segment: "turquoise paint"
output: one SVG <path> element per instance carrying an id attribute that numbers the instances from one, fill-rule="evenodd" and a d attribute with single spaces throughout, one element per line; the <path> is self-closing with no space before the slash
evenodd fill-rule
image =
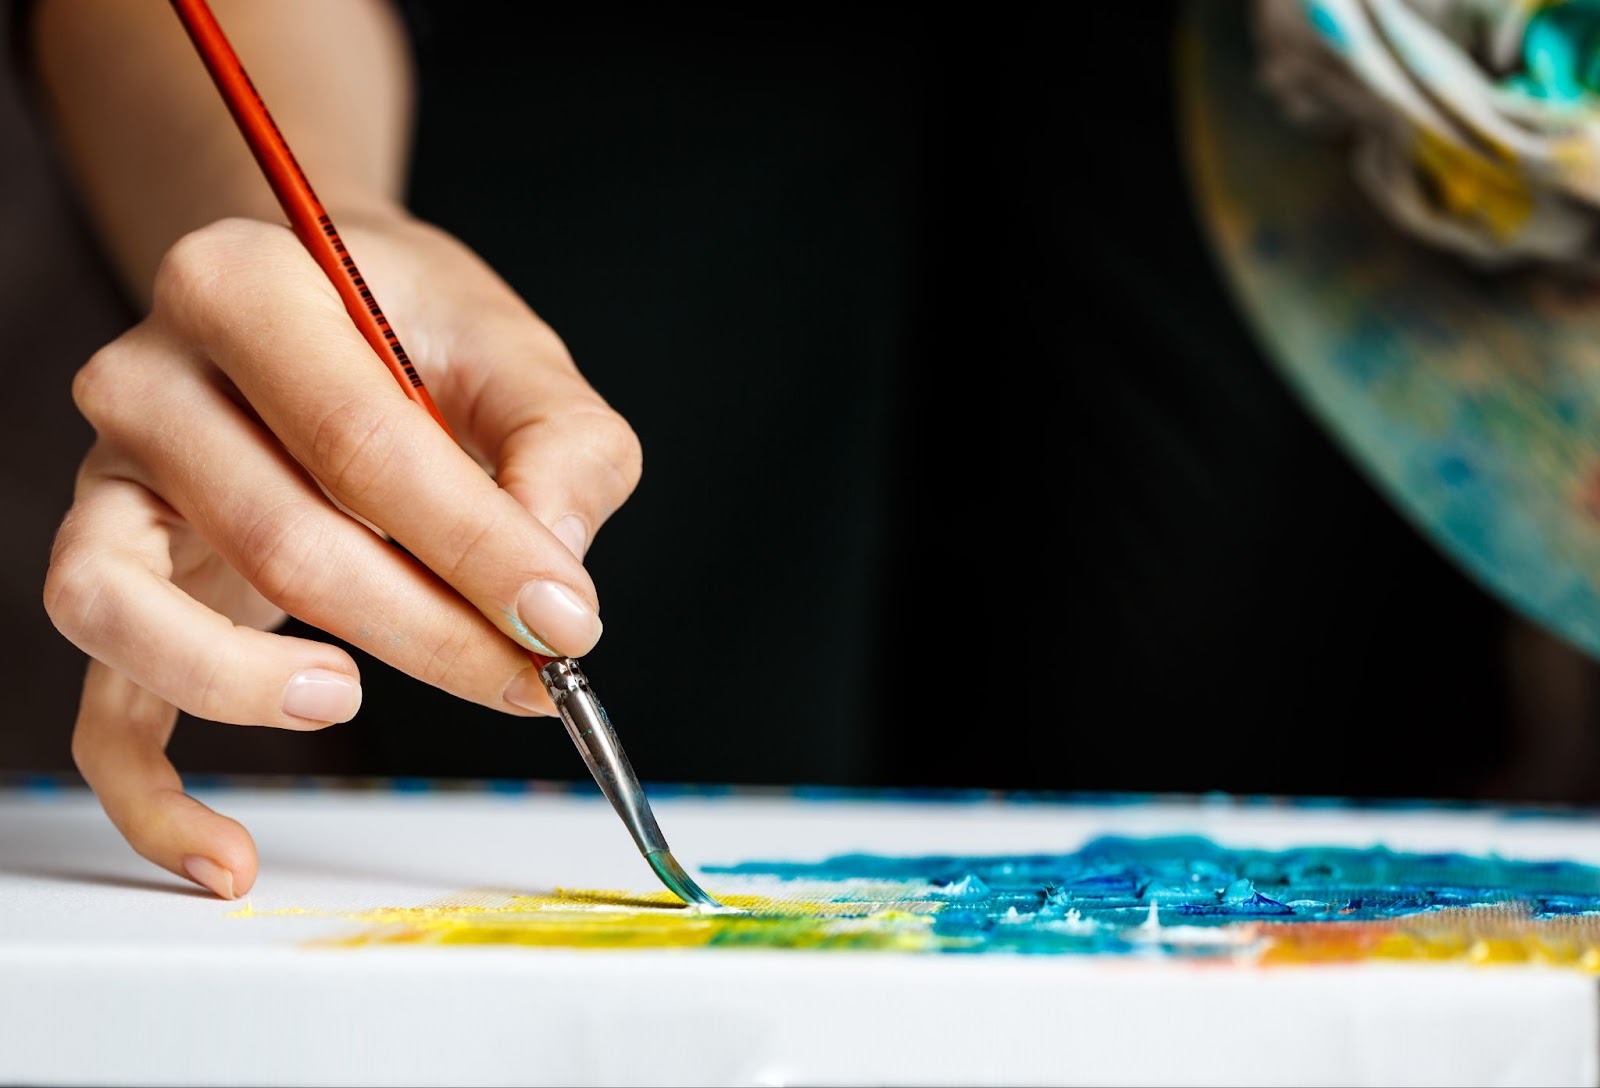
<path id="1" fill-rule="evenodd" d="M 1600 90 L 1600 3 L 1595 0 L 1568 0 L 1540 10 L 1529 19 L 1523 35 L 1523 56 L 1526 70 L 1509 81 L 1511 85 L 1532 97 L 1557 105 L 1580 105 Z"/>
<path id="2" fill-rule="evenodd" d="M 909 857 L 851 854 L 814 862 L 762 861 L 703 867 L 703 872 L 802 881 L 865 881 L 926 887 L 925 896 L 947 901 L 933 919 L 932 936 L 942 949 L 953 952 L 1128 953 L 1159 947 L 1168 954 L 1202 956 L 1230 954 L 1227 928 L 1238 923 L 1326 922 L 1345 923 L 1380 921 L 1450 908 L 1518 905 L 1533 920 L 1600 912 L 1600 868 L 1568 861 L 1521 861 L 1453 853 L 1404 853 L 1381 848 L 1309 846 L 1279 851 L 1234 848 L 1197 836 L 1100 837 L 1069 853 L 989 856 L 935 855 Z"/>
<path id="3" fill-rule="evenodd" d="M 506 617 L 520 638 L 536 652 L 549 657 L 559 657 L 564 656 L 544 642 L 529 629 L 514 609 L 508 607 L 503 610 Z"/>
<path id="4" fill-rule="evenodd" d="M 1305 6 L 1307 16 L 1310 23 L 1326 42 L 1341 52 L 1347 52 L 1349 47 L 1348 38 L 1334 15 L 1321 4 L 1308 1 Z"/>

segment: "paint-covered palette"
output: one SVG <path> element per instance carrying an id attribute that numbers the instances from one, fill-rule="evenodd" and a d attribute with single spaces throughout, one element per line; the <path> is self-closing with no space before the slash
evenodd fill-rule
<path id="1" fill-rule="evenodd" d="M 134 857 L 84 790 L 43 786 L 0 789 L 0 1083 L 815 1084 L 1596 1084 L 1600 1067 L 1600 818 L 1581 813 L 1234 798 L 1074 798 L 654 790 L 656 812 L 680 862 L 738 913 L 697 913 L 670 900 L 603 799 L 589 791 L 514 782 L 476 789 L 395 788 L 206 786 L 197 795 L 248 826 L 261 849 L 262 874 L 245 902 L 221 903 Z"/>
<path id="2" fill-rule="evenodd" d="M 1388 497 L 1451 557 L 1500 598 L 1591 653 L 1600 653 L 1600 415 L 1600 285 L 1533 271 L 1488 274 L 1410 238 L 1384 218 L 1355 183 L 1348 144 L 1337 136 L 1296 126 L 1262 86 L 1259 51 L 1249 29 L 1253 4 L 1189 3 L 1179 39 L 1179 82 L 1189 170 L 1197 206 L 1244 314 L 1293 388 Z"/>

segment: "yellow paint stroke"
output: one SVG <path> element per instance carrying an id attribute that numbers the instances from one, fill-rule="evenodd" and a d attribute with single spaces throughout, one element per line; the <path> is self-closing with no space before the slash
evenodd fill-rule
<path id="1" fill-rule="evenodd" d="M 440 904 L 347 911 L 288 908 L 260 912 L 248 903 L 230 917 L 302 916 L 343 918 L 363 927 L 354 933 L 309 943 L 319 947 L 356 947 L 380 945 L 500 945 L 606 949 L 726 946 L 919 950 L 934 947 L 931 931 L 934 916 L 944 901 L 904 896 L 902 885 L 858 887 L 850 898 L 841 898 L 836 884 L 825 897 L 785 896 L 714 893 L 733 912 L 708 912 L 686 907 L 671 892 L 632 892 L 559 889 L 551 895 L 501 894 L 502 903 L 462 902 L 494 897 L 481 891 Z M 862 891 L 875 891 L 876 897 L 861 896 Z"/>
<path id="2" fill-rule="evenodd" d="M 1534 210 L 1532 189 L 1508 148 L 1503 150 L 1503 156 L 1510 156 L 1509 161 L 1497 162 L 1424 129 L 1416 129 L 1414 153 L 1419 168 L 1428 175 L 1443 209 L 1460 219 L 1475 219 L 1501 239 L 1511 238 L 1523 225 Z"/>

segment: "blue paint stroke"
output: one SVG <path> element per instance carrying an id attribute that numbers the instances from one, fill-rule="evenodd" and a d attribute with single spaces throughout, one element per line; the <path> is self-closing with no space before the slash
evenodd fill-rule
<path id="1" fill-rule="evenodd" d="M 1223 954 L 1231 950 L 1225 930 L 1240 923 L 1381 921 L 1451 908 L 1516 905 L 1534 920 L 1600 912 L 1600 868 L 1569 861 L 1526 861 L 1452 853 L 1402 853 L 1383 848 L 1309 846 L 1279 851 L 1231 848 L 1195 835 L 1142 838 L 1109 836 L 1095 839 L 1072 853 L 983 856 L 939 855 L 908 857 L 850 854 L 815 862 L 756 861 L 702 868 L 707 873 L 793 880 L 853 882 L 840 903 L 859 897 L 860 881 L 927 887 L 926 897 L 945 902 L 933 920 L 932 937 L 948 952 L 1136 952 L 1179 939 L 1188 955 Z"/>

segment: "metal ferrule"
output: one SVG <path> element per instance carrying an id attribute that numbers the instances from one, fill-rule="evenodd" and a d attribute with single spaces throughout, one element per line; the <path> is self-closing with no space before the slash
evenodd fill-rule
<path id="1" fill-rule="evenodd" d="M 570 657 L 550 660 L 540 671 L 541 678 L 571 737 L 600 788 L 624 822 L 639 848 L 644 853 L 667 849 L 667 844 L 651 811 L 641 785 L 622 749 L 604 709 L 575 660 Z"/>

